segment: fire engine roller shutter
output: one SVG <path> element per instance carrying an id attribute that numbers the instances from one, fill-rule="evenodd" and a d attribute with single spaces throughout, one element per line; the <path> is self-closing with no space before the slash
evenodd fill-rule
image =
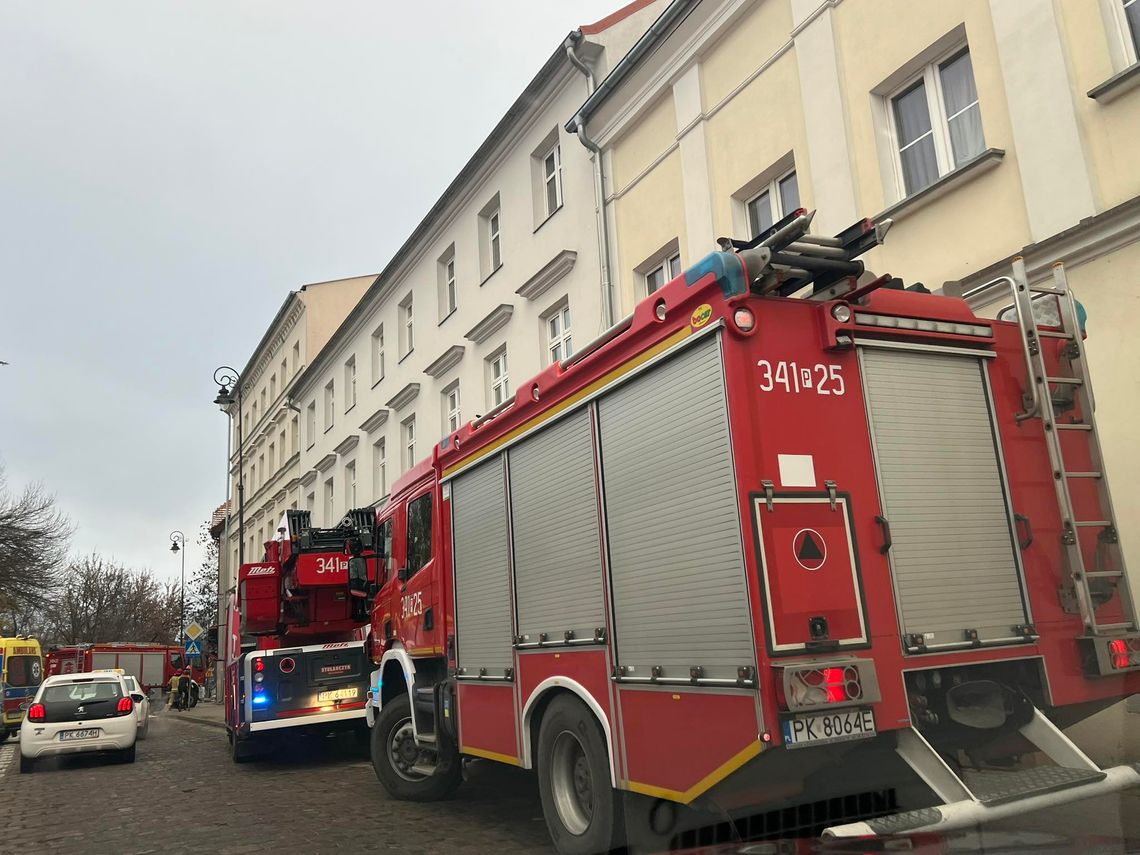
<path id="1" fill-rule="evenodd" d="M 603 600 L 593 447 L 589 410 L 584 409 L 558 422 L 509 451 L 512 525 L 519 635 L 524 636 L 524 643 L 538 642 L 545 631 L 550 641 L 563 641 L 566 631 L 572 630 L 576 639 L 590 639 L 596 628 L 604 626 Z"/>
<path id="2" fill-rule="evenodd" d="M 496 457 L 453 480 L 451 505 L 453 518 L 454 566 L 457 604 L 457 662 L 467 675 L 477 675 L 485 668 L 487 676 L 504 677 L 504 670 L 513 666 L 511 603 L 509 584 L 506 497 L 502 457 Z"/>
<path id="3" fill-rule="evenodd" d="M 928 646 L 964 643 L 966 629 L 977 630 L 981 642 L 1012 638 L 1012 628 L 1027 622 L 1004 485 L 981 360 L 976 357 L 867 348 L 860 353 L 884 513 L 890 523 L 893 544 L 889 553 L 904 633 L 923 635 Z"/>
<path id="4" fill-rule="evenodd" d="M 705 679 L 737 679 L 739 667 L 756 665 L 729 435 L 719 339 L 710 336 L 600 400 L 599 423 L 618 665 L 626 667 L 629 678 L 650 677 L 653 665 L 662 667 L 662 677 L 688 679 L 691 666 L 702 666 Z"/>

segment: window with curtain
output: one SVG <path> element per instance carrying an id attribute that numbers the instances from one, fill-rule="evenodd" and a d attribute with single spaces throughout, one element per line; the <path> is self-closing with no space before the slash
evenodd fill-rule
<path id="1" fill-rule="evenodd" d="M 902 184 L 907 197 L 934 183 L 939 178 L 970 161 L 985 149 L 979 102 L 968 50 L 962 50 L 949 58 L 925 67 L 920 76 L 912 80 L 897 94 L 890 99 Z"/>
<path id="2" fill-rule="evenodd" d="M 750 231 L 753 237 L 771 228 L 773 224 L 800 207 L 797 175 L 794 169 L 765 186 L 760 192 L 746 203 Z"/>

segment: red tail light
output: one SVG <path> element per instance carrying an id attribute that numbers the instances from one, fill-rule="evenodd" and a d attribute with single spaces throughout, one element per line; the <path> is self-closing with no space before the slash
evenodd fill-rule
<path id="1" fill-rule="evenodd" d="M 46 710 L 43 704 L 35 703 L 28 710 L 26 715 L 27 721 L 40 722 L 46 720 Z"/>
<path id="2" fill-rule="evenodd" d="M 263 659 L 259 658 L 254 660 L 254 667 L 255 671 L 260 672 L 265 671 L 265 664 Z"/>
<path id="3" fill-rule="evenodd" d="M 823 669 L 823 682 L 826 690 L 828 703 L 834 703 L 849 700 L 846 688 L 846 680 L 843 668 L 830 667 Z"/>
<path id="4" fill-rule="evenodd" d="M 130 697 L 123 697 L 118 701 L 117 708 L 117 714 L 126 714 L 132 712 L 134 704 Z"/>
<path id="5" fill-rule="evenodd" d="M 1118 669 L 1125 669 L 1131 667 L 1131 653 L 1128 642 L 1124 639 L 1113 639 L 1108 644 L 1108 648 L 1112 661 L 1113 668 Z"/>

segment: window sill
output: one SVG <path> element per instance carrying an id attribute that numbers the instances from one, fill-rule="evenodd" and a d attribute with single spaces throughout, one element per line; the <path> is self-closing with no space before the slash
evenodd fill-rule
<path id="1" fill-rule="evenodd" d="M 1140 62 L 1137 62 L 1087 92 L 1087 97 L 1091 98 L 1102 104 L 1108 103 L 1140 85 Z"/>
<path id="2" fill-rule="evenodd" d="M 941 177 L 932 184 L 888 207 L 873 217 L 876 222 L 886 218 L 897 219 L 918 210 L 949 192 L 998 166 L 1004 157 L 1004 149 L 989 148 L 970 161 Z"/>
<path id="3" fill-rule="evenodd" d="M 449 312 L 440 319 L 437 325 L 438 328 L 440 326 L 456 313 L 457 308 L 452 308 Z"/>
<path id="4" fill-rule="evenodd" d="M 548 214 L 546 216 L 542 221 L 537 224 L 532 233 L 532 235 L 536 233 L 560 211 L 564 208 L 564 203 L 559 205 L 555 209 Z"/>
<path id="5" fill-rule="evenodd" d="M 398 358 L 397 365 L 401 364 L 414 352 L 414 348 L 413 348 Z"/>
<path id="6" fill-rule="evenodd" d="M 493 277 L 497 272 L 503 268 L 503 264 L 501 262 L 498 267 L 491 271 L 480 283 L 480 288 Z"/>

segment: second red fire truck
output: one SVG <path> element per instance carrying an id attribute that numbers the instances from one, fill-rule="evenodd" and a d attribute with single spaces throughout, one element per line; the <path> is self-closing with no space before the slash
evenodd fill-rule
<path id="1" fill-rule="evenodd" d="M 376 579 L 375 512 L 369 508 L 350 511 L 338 525 L 327 529 L 312 528 L 308 511 L 287 511 L 278 538 L 265 544 L 265 560 L 239 567 L 238 588 L 229 616 L 230 631 L 225 685 L 226 723 L 233 761 L 241 762 L 253 756 L 267 739 L 300 731 L 363 730 L 369 666 L 363 642 L 369 618 L 366 599 Z M 356 581 L 358 594 L 349 593 L 350 577 Z"/>
<path id="2" fill-rule="evenodd" d="M 483 758 L 536 770 L 546 822 L 560 852 L 603 852 L 636 825 L 663 845 L 701 810 L 741 825 L 778 818 L 781 832 L 844 836 L 958 828 L 1136 785 L 1135 767 L 1099 768 L 1059 730 L 1140 689 L 1140 639 L 1100 453 L 1078 309 L 1059 266 L 1047 286 L 1029 286 L 1022 264 L 992 286 L 1009 290 L 1011 321 L 979 318 L 964 301 L 866 273 L 858 257 L 880 240 L 889 223 L 861 222 L 834 238 L 809 234 L 810 214 L 799 210 L 752 242 L 731 242 L 640 303 L 626 322 L 521 386 L 509 401 L 444 438 L 427 459 L 402 476 L 377 521 L 378 578 L 362 578 L 354 590 L 372 599 L 370 720 L 375 771 L 389 794 L 402 799 L 441 799 L 460 783 L 462 758 Z M 1015 771 L 1009 760 L 1021 754 L 1040 761 Z M 1039 321 L 1048 303 L 1059 324 Z"/>

